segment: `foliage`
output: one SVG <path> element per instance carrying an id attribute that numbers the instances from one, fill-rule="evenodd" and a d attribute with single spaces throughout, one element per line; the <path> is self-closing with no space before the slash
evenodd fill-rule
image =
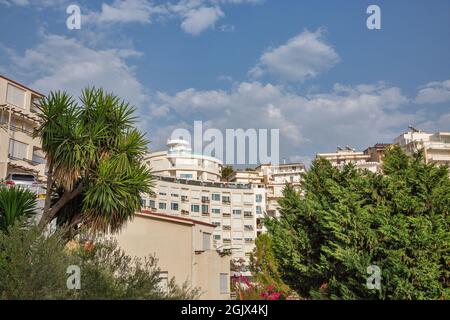
<path id="1" fill-rule="evenodd" d="M 254 282 L 250 282 L 246 277 L 242 276 L 232 277 L 232 283 L 236 291 L 238 301 L 239 300 L 285 300 L 287 296 L 285 292 L 275 289 L 275 286 L 271 285 L 266 286 L 259 283 Z"/>
<path id="2" fill-rule="evenodd" d="M 226 166 L 222 168 L 222 180 L 227 181 L 230 176 L 234 173 L 233 167 L 231 166 Z"/>
<path id="3" fill-rule="evenodd" d="M 35 194 L 28 190 L 20 187 L 14 186 L 9 187 L 0 187 L 0 230 L 6 231 L 8 227 L 14 224 L 14 222 L 23 217 L 30 217 L 36 214 L 36 207 L 37 203 Z"/>
<path id="4" fill-rule="evenodd" d="M 106 241 L 86 245 L 82 245 L 74 241 L 66 243 L 61 229 L 52 234 L 46 235 L 41 232 L 41 228 L 33 227 L 25 228 L 23 223 L 18 223 L 8 228 L 8 233 L 0 232 L 0 299 L 193 299 L 198 298 L 199 293 L 198 289 L 194 289 L 185 284 L 181 287 L 177 286 L 173 278 L 169 281 L 167 290 L 163 290 L 159 276 L 160 270 L 157 266 L 157 259 L 151 256 L 144 259 L 132 258 L 119 249 L 114 242 Z M 72 265 L 79 266 L 81 271 L 81 290 L 67 289 L 67 281 L 70 274 L 66 274 L 67 268 Z"/>
<path id="5" fill-rule="evenodd" d="M 142 160 L 147 150 L 144 135 L 133 126 L 135 120 L 133 107 L 113 94 L 105 93 L 102 89 L 88 88 L 82 92 L 79 105 L 73 97 L 64 92 L 53 92 L 41 102 L 39 115 L 42 123 L 36 131 L 36 136 L 42 140 L 42 148 L 46 155 L 48 169 L 47 184 L 47 194 L 44 213 L 39 225 L 44 226 L 56 218 L 59 225 L 69 226 L 72 232 L 71 237 L 76 233 L 77 227 L 81 225 L 95 231 L 118 231 L 123 223 L 132 218 L 134 213 L 141 208 L 141 193 L 151 193 L 151 184 L 152 180 L 150 172 Z"/>
<path id="6" fill-rule="evenodd" d="M 320 299 L 449 299 L 450 229 L 449 213 L 450 203 L 450 181 L 448 168 L 425 163 L 420 153 L 412 157 L 406 156 L 399 147 L 394 147 L 384 155 L 383 175 L 355 169 L 352 165 L 345 166 L 342 170 L 332 167 L 328 161 L 320 159 L 314 161 L 302 184 L 303 197 L 290 187 L 285 188 L 283 198 L 279 201 L 282 216 L 279 220 L 268 219 L 265 223 L 272 238 L 272 248 L 282 279 L 301 296 Z M 381 270 L 381 290 L 369 290 L 366 284 L 368 276 L 367 267 L 376 264 Z"/>
<path id="7" fill-rule="evenodd" d="M 250 258 L 250 270 L 254 276 L 253 279 L 256 282 L 265 286 L 271 286 L 282 292 L 289 292 L 290 290 L 288 286 L 283 281 L 280 274 L 277 260 L 275 259 L 272 247 L 272 239 L 271 235 L 267 233 L 263 233 L 258 236 L 255 241 L 255 248 Z"/>

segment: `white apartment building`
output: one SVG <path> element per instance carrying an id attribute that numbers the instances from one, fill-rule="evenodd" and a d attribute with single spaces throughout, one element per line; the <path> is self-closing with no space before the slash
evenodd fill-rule
<path id="1" fill-rule="evenodd" d="M 257 184 L 264 189 L 265 201 L 265 214 L 270 217 L 278 218 L 280 215 L 278 201 L 282 196 L 283 189 L 288 183 L 299 191 L 300 191 L 301 176 L 305 171 L 305 166 L 301 163 L 290 163 L 286 164 L 275 165 L 269 164 L 263 164 L 257 167 L 253 170 L 237 170 L 230 176 L 229 181 L 239 183 Z M 262 224 L 262 219 L 257 218 L 257 224 L 258 234 L 266 230 Z"/>
<path id="2" fill-rule="evenodd" d="M 169 151 L 151 153 L 145 159 L 156 179 L 154 190 L 155 195 L 144 195 L 142 201 L 145 209 L 158 213 L 190 218 L 217 226 L 213 233 L 214 245 L 217 250 L 225 252 L 230 252 L 233 259 L 244 259 L 248 264 L 250 255 L 254 248 L 254 243 L 257 233 L 262 231 L 262 225 L 257 223 L 257 219 L 262 219 L 265 214 L 265 189 L 262 185 L 241 183 L 220 182 L 222 164 L 218 159 L 191 154 L 188 144 L 182 140 L 168 140 Z"/>
<path id="3" fill-rule="evenodd" d="M 33 138 L 33 131 L 38 126 L 37 105 L 43 95 L 17 82 L 0 75 L 0 179 L 8 179 L 11 174 L 20 175 L 33 175 L 41 181 L 45 181 L 45 157 L 41 148 L 41 141 L 37 138 Z"/>
<path id="4" fill-rule="evenodd" d="M 401 135 L 394 139 L 394 142 L 400 146 L 406 153 L 410 155 L 419 150 L 423 150 L 426 163 L 435 163 L 439 165 L 450 165 L 450 132 L 444 132 L 428 133 L 412 128 L 411 130 Z"/>
<path id="5" fill-rule="evenodd" d="M 379 171 L 380 167 L 380 161 L 372 161 L 371 155 L 366 152 L 358 151 L 348 146 L 344 148 L 340 147 L 337 148 L 336 152 L 322 153 L 318 153 L 315 158 L 323 158 L 329 160 L 333 166 L 340 168 L 350 163 L 354 164 L 356 168 L 362 169 L 366 169 L 374 173 Z"/>
<path id="6" fill-rule="evenodd" d="M 305 165 L 302 163 L 289 163 L 287 164 L 274 165 L 268 164 L 264 164 L 257 167 L 256 170 L 262 175 L 264 184 L 266 189 L 266 193 L 267 201 L 266 200 L 267 215 L 271 217 L 279 218 L 280 216 L 278 201 L 283 196 L 282 192 L 286 185 L 289 184 L 294 187 L 297 191 L 300 191 L 300 185 L 303 173 L 305 173 Z"/>
<path id="7" fill-rule="evenodd" d="M 189 142 L 178 139 L 176 140 L 168 140 L 167 142 L 168 150 L 150 153 L 146 158 L 145 161 L 150 164 L 154 175 L 180 178 L 193 180 L 208 181 L 219 181 L 221 178 L 221 173 L 223 165 L 221 161 L 213 157 L 193 154 Z"/>

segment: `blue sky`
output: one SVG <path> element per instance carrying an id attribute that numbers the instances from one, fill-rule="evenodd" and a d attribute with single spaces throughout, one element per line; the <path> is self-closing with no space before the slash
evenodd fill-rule
<path id="1" fill-rule="evenodd" d="M 194 120 L 202 120 L 205 127 L 224 129 L 280 128 L 280 157 L 289 161 L 310 161 L 316 153 L 335 150 L 337 145 L 350 145 L 358 149 L 363 149 L 377 142 L 390 142 L 411 124 L 425 130 L 450 132 L 450 0 L 349 1 L 239 0 L 187 0 L 159 1 L 137 0 L 75 1 L 55 0 L 0 0 L 0 72 L 45 93 L 51 90 L 63 89 L 77 95 L 82 87 L 89 85 L 101 86 L 122 96 L 137 106 L 140 114 L 139 126 L 148 133 L 151 149 L 163 148 L 165 141 L 175 128 L 192 129 Z M 68 4 L 78 4 L 83 15 L 81 30 L 67 30 L 66 25 Z M 366 9 L 371 3 L 381 7 L 381 30 L 369 30 L 366 26 Z"/>

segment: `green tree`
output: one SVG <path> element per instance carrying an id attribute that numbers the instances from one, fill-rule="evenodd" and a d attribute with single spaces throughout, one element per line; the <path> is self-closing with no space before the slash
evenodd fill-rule
<path id="1" fill-rule="evenodd" d="M 281 291 L 288 294 L 290 291 L 289 287 L 284 283 L 280 275 L 278 263 L 274 256 L 272 245 L 272 235 L 265 233 L 258 236 L 255 241 L 255 248 L 250 258 L 250 270 L 254 276 L 253 279 L 256 283 L 262 284 L 264 286 L 274 286 L 276 290 Z"/>
<path id="2" fill-rule="evenodd" d="M 303 197 L 290 187 L 285 188 L 283 197 L 279 202 L 281 209 L 280 220 L 270 219 L 265 222 L 272 239 L 272 247 L 282 279 L 303 297 L 331 299 L 449 299 L 450 227 L 449 215 L 450 201 L 450 181 L 448 168 L 425 163 L 421 154 L 410 157 L 406 156 L 399 147 L 395 147 L 384 155 L 383 175 L 355 169 L 351 164 L 341 170 L 332 167 L 328 161 L 321 159 L 314 161 L 302 184 L 304 192 Z M 376 264 L 381 270 L 381 290 L 369 290 L 366 285 L 368 275 L 367 267 Z"/>
<path id="3" fill-rule="evenodd" d="M 56 218 L 58 225 L 67 225 L 72 232 L 70 238 L 80 225 L 93 231 L 116 231 L 141 208 L 141 193 L 150 193 L 152 178 L 149 170 L 142 161 L 143 157 L 147 150 L 144 135 L 133 126 L 135 120 L 133 107 L 113 94 L 105 93 L 102 89 L 88 88 L 83 91 L 79 103 L 65 92 L 53 92 L 41 102 L 39 115 L 42 122 L 35 135 L 42 140 L 42 147 L 46 155 L 48 169 L 47 184 L 47 195 L 40 225 L 44 226 Z"/>
<path id="4" fill-rule="evenodd" d="M 222 180 L 227 181 L 230 176 L 234 173 L 233 167 L 231 166 L 225 166 L 224 168 L 223 166 L 222 173 Z"/>
<path id="5" fill-rule="evenodd" d="M 36 214 L 36 195 L 28 190 L 15 186 L 11 187 L 0 187 L 0 230 L 6 231 L 8 227 L 14 224 L 14 222 L 23 217 L 30 217 Z"/>
<path id="6" fill-rule="evenodd" d="M 148 299 L 158 300 L 163 299 L 197 299 L 200 291 L 187 285 L 177 286 L 173 277 L 169 282 L 166 289 L 162 287 L 160 277 L 160 270 L 157 264 L 158 260 L 153 255 L 143 259 L 130 257 L 112 241 L 95 242 L 91 247 L 86 247 L 77 243 L 73 246 L 69 246 L 63 236 L 62 228 L 51 234 L 42 233 L 42 228 L 36 226 L 24 227 L 24 221 L 19 221 L 8 228 L 8 232 L 0 232 L 0 299 Z M 67 274 L 68 266 L 80 266 L 80 272 L 81 289 L 68 289 L 67 282 L 69 274 Z"/>

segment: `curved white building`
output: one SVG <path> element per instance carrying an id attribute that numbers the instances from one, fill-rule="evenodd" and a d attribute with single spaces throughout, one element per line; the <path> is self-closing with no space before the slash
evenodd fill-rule
<path id="1" fill-rule="evenodd" d="M 194 154 L 191 149 L 189 142 L 185 140 L 178 139 L 176 140 L 168 140 L 167 142 L 168 150 L 150 153 L 145 159 L 146 163 L 151 167 L 154 175 L 194 180 L 217 182 L 221 179 L 222 162 L 216 158 L 207 156 Z"/>

